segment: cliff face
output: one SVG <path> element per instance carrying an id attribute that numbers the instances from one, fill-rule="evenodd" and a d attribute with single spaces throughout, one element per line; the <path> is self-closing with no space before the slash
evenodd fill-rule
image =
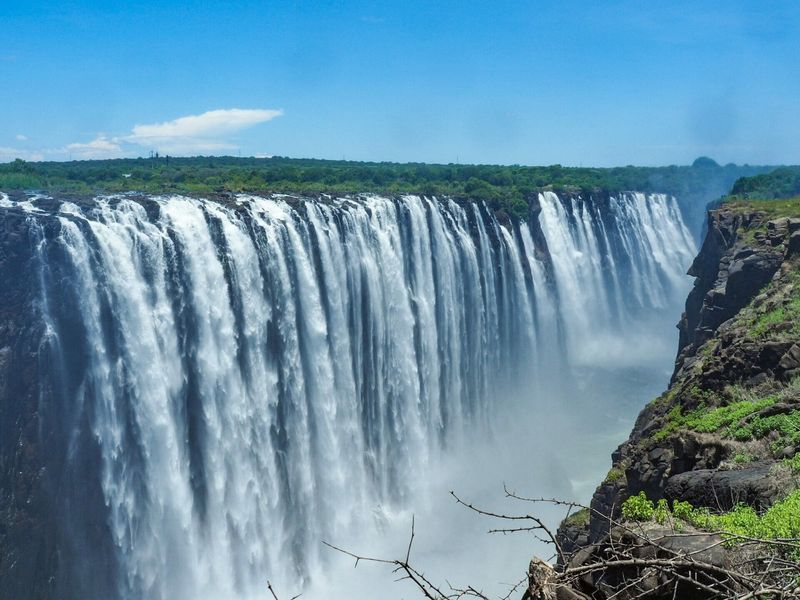
<path id="1" fill-rule="evenodd" d="M 41 518 L 53 512 L 47 507 L 42 474 L 45 460 L 39 434 L 37 381 L 38 377 L 38 363 L 36 359 L 41 332 L 36 324 L 40 321 L 32 316 L 37 307 L 34 299 L 35 289 L 32 280 L 30 231 L 24 214 L 0 211 L 0 324 L 0 480 L 13 485 L 0 485 L 0 589 L 8 593 L 7 597 L 41 597 L 42 589 L 21 588 L 20 582 L 38 581 L 37 587 L 47 587 L 47 578 L 37 576 L 46 574 L 52 546 L 44 535 L 47 525 Z"/>
<path id="2" fill-rule="evenodd" d="M 97 456 L 85 449 L 88 433 L 85 421 L 76 424 L 68 402 L 63 399 L 79 385 L 71 371 L 77 372 L 84 357 L 80 348 L 64 347 L 63 355 L 55 356 L 46 341 L 53 333 L 43 315 L 42 278 L 51 278 L 58 285 L 64 285 L 65 278 L 54 259 L 49 270 L 42 271 L 37 254 L 42 246 L 60 234 L 61 228 L 52 206 L 45 203 L 35 219 L 22 210 L 0 210 L 0 598 L 51 598 L 110 597 L 115 567 L 104 524 L 106 508 L 97 482 L 86 474 L 98 471 Z M 66 312 L 77 315 L 75 306 L 66 306 L 68 299 L 50 299 Z M 65 327 L 78 327 L 74 320 Z M 61 363 L 68 368 L 55 369 Z"/>
<path id="3" fill-rule="evenodd" d="M 711 212 L 705 241 L 689 272 L 696 279 L 679 326 L 681 340 L 670 388 L 641 412 L 629 439 L 612 454 L 613 467 L 591 500 L 591 515 L 586 524 L 564 523 L 558 532 L 566 552 L 584 549 L 573 556 L 570 566 L 575 566 L 609 541 L 609 517 L 620 520 L 623 501 L 642 492 L 651 500 L 684 501 L 714 511 L 726 511 L 742 502 L 762 511 L 797 487 L 798 475 L 786 462 L 800 450 L 800 382 L 800 209 L 796 202 L 780 204 L 730 204 Z M 599 576 L 585 579 L 583 592 L 605 599 L 614 591 L 599 584 Z M 672 598 L 673 588 L 664 588 Z M 661 597 L 653 591 L 648 597 Z"/>

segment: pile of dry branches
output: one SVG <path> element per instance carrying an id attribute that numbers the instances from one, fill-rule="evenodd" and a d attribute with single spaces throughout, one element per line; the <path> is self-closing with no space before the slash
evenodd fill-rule
<path id="1" fill-rule="evenodd" d="M 763 599 L 780 600 L 800 597 L 800 539 L 765 540 L 732 535 L 724 532 L 701 532 L 688 527 L 675 527 L 617 521 L 596 512 L 594 518 L 608 519 L 609 533 L 602 541 L 566 554 L 558 538 L 539 517 L 531 514 L 504 514 L 481 509 L 451 493 L 456 502 L 480 515 L 510 524 L 506 527 L 491 529 L 490 533 L 528 533 L 549 544 L 555 551 L 549 562 L 535 557 L 530 563 L 528 571 L 500 600 L 508 600 L 518 594 L 525 600 L 609 600 L 662 599 L 685 600 L 723 598 L 739 600 Z M 325 542 L 327 546 L 354 559 L 356 566 L 361 562 L 383 563 L 390 566 L 399 579 L 410 581 L 424 597 L 430 600 L 455 600 L 466 598 L 491 599 L 475 585 L 459 586 L 436 583 L 411 561 L 414 538 L 414 521 L 405 557 L 390 559 L 360 555 Z M 567 516 L 581 509 L 592 510 L 580 504 L 552 499 L 522 497 L 505 488 L 506 498 L 526 503 L 546 503 L 565 507 Z"/>

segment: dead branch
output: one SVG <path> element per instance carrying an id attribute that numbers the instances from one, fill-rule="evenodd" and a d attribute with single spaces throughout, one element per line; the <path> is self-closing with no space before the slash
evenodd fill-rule
<path id="1" fill-rule="evenodd" d="M 273 587 L 270 581 L 268 579 L 267 583 L 267 587 L 274 600 L 280 600 Z M 298 594 L 292 597 L 288 600 L 296 600 L 296 599 L 301 597 L 302 594 Z"/>
<path id="2" fill-rule="evenodd" d="M 721 532 L 673 532 L 669 534 L 648 529 L 641 524 L 622 522 L 579 503 L 547 498 L 526 498 L 504 487 L 506 497 L 513 500 L 568 507 L 568 517 L 574 509 L 585 509 L 609 522 L 609 534 L 576 564 L 563 550 L 557 537 L 542 519 L 532 514 L 507 514 L 478 507 L 449 492 L 458 504 L 482 516 L 512 522 L 514 526 L 489 529 L 489 533 L 529 533 L 555 548 L 559 567 L 555 568 L 548 562 L 535 558 L 530 563 L 527 576 L 512 587 L 500 600 L 509 600 L 516 591 L 525 586 L 523 600 L 585 600 L 591 597 L 606 600 L 672 597 L 676 599 L 692 588 L 704 598 L 729 598 L 733 600 L 751 600 L 768 597 L 774 600 L 800 599 L 800 564 L 797 559 L 800 549 L 800 540 L 790 539 L 767 540 Z M 362 561 L 391 565 L 392 572 L 401 574 L 398 580 L 410 580 L 427 600 L 490 599 L 485 593 L 473 585 L 457 587 L 447 583 L 447 592 L 427 578 L 410 560 L 415 534 L 415 521 L 412 517 L 411 532 L 404 559 L 385 559 L 359 555 L 323 541 L 330 548 L 353 558 L 356 566 Z M 716 564 L 709 559 L 711 551 L 720 547 L 730 548 L 732 544 L 743 550 L 742 560 Z M 709 541 L 700 546 L 681 551 L 664 543 L 693 536 Z"/>

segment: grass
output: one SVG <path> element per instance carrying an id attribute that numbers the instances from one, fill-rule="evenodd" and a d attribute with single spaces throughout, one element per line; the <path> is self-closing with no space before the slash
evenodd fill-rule
<path id="1" fill-rule="evenodd" d="M 617 467 L 612 467 L 606 475 L 605 482 L 609 483 L 613 483 L 618 481 L 625 477 L 625 474 L 623 470 Z"/>
<path id="2" fill-rule="evenodd" d="M 667 423 L 663 428 L 654 434 L 653 438 L 657 441 L 662 441 L 679 430 L 686 429 L 704 433 L 711 433 L 739 422 L 744 418 L 776 402 L 778 398 L 773 396 L 761 399 L 744 399 L 716 408 L 708 408 L 704 402 L 696 409 L 686 414 L 683 413 L 681 405 L 675 405 L 667 415 Z M 747 395 L 747 392 L 737 387 L 732 387 L 730 394 Z M 703 397 L 710 400 L 714 397 L 707 392 L 703 392 Z"/>
<path id="3" fill-rule="evenodd" d="M 737 212 L 746 213 L 758 212 L 763 214 L 769 220 L 774 218 L 789 217 L 800 217 L 800 196 L 796 196 L 788 199 L 745 199 L 733 196 L 723 203 L 723 207 Z"/>
<path id="4" fill-rule="evenodd" d="M 585 526 L 589 524 L 590 516 L 590 509 L 586 508 L 582 508 L 569 516 L 564 520 L 563 525 L 566 526 Z"/>
<path id="5" fill-rule="evenodd" d="M 755 456 L 749 453 L 745 452 L 739 452 L 734 455 L 732 459 L 735 464 L 745 464 L 753 462 L 757 459 Z M 797 466 L 800 468 L 800 465 Z"/>
<path id="6" fill-rule="evenodd" d="M 761 306 L 750 305 L 743 315 L 741 323 L 749 327 L 749 337 L 756 338 L 763 338 L 773 331 L 778 325 L 787 324 L 788 328 L 782 327 L 781 331 L 796 335 L 800 334 L 800 265 L 796 261 L 792 265 L 793 269 L 788 272 L 784 278 L 769 283 L 765 290 L 767 294 L 774 295 L 778 300 L 779 304 L 765 304 Z"/>
<path id="7" fill-rule="evenodd" d="M 776 431 L 779 437 L 771 443 L 771 450 L 775 453 L 779 452 L 785 447 L 800 444 L 800 410 L 794 410 L 789 412 L 773 415 L 766 417 L 756 416 L 742 425 L 733 426 L 726 431 L 726 436 L 741 441 L 756 439 L 762 439 Z"/>
<path id="8" fill-rule="evenodd" d="M 764 338 L 775 329 L 777 325 L 785 323 L 789 324 L 789 328 L 781 332 L 790 335 L 796 335 L 800 334 L 800 296 L 794 295 L 786 304 L 776 307 L 757 316 L 755 321 L 749 331 L 750 336 L 756 338 Z M 797 290 L 793 289 L 794 294 L 797 294 Z"/>
<path id="9" fill-rule="evenodd" d="M 695 431 L 706 433 L 716 432 L 724 428 L 728 428 L 732 431 L 736 429 L 739 422 L 764 408 L 771 406 L 777 402 L 777 396 L 770 396 L 756 401 L 744 400 L 707 411 L 695 411 L 684 417 L 684 426 Z"/>
<path id="10" fill-rule="evenodd" d="M 786 459 L 782 462 L 791 468 L 794 473 L 800 473 L 800 453 L 796 453 L 792 458 Z"/>
<path id="11" fill-rule="evenodd" d="M 760 213 L 761 221 L 750 225 L 745 230 L 740 232 L 741 238 L 749 245 L 757 245 L 759 236 L 767 235 L 767 221 L 779 218 L 794 217 L 800 217 L 800 196 L 783 199 L 746 199 L 736 196 L 730 196 L 721 206 L 737 213 L 745 214 Z M 779 247 L 775 250 L 783 249 Z"/>
<path id="12" fill-rule="evenodd" d="M 666 416 L 666 424 L 652 436 L 655 441 L 662 441 L 680 430 L 689 430 L 701 433 L 720 433 L 723 437 L 739 441 L 760 440 L 772 435 L 776 438 L 769 444 L 772 452 L 777 453 L 787 446 L 800 444 L 800 410 L 792 410 L 768 416 L 761 416 L 756 413 L 783 400 L 796 398 L 800 390 L 800 378 L 796 378 L 784 388 L 774 393 L 762 397 L 750 390 L 737 386 L 730 386 L 724 393 L 730 400 L 720 406 L 713 407 L 707 405 L 726 402 L 725 398 L 704 393 L 705 401 L 697 408 L 685 414 L 680 404 L 675 405 Z M 734 462 L 747 462 L 741 457 L 739 461 L 734 457 Z"/>

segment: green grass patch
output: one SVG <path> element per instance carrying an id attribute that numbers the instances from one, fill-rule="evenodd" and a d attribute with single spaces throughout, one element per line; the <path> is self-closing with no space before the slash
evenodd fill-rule
<path id="1" fill-rule="evenodd" d="M 606 475 L 605 482 L 610 483 L 614 483 L 624 478 L 625 474 L 623 470 L 617 467 L 612 467 Z"/>
<path id="2" fill-rule="evenodd" d="M 745 452 L 739 452 L 734 455 L 732 460 L 736 464 L 745 464 L 753 462 L 757 459 L 755 456 L 749 453 Z"/>
<path id="3" fill-rule="evenodd" d="M 566 526 L 584 526 L 589 524 L 590 516 L 590 510 L 587 508 L 582 508 L 569 516 L 564 520 L 563 525 Z"/>
<path id="4" fill-rule="evenodd" d="M 764 338 L 775 329 L 777 325 L 789 323 L 790 327 L 781 332 L 790 335 L 795 335 L 800 333 L 800 296 L 794 295 L 798 292 L 795 289 L 793 296 L 786 304 L 776 307 L 761 314 L 757 315 L 749 332 L 750 336 L 756 338 Z"/>
<path id="5" fill-rule="evenodd" d="M 750 213 L 757 212 L 761 213 L 769 220 L 785 217 L 796 217 L 800 216 L 800 196 L 794 196 L 789 198 L 779 199 L 770 198 L 762 199 L 745 199 L 740 196 L 733 195 L 724 203 L 723 207 L 742 213 Z"/>
<path id="6" fill-rule="evenodd" d="M 724 428 L 732 428 L 743 419 L 777 402 L 777 396 L 771 396 L 757 401 L 745 400 L 734 403 L 707 411 L 696 411 L 685 417 L 684 426 L 695 431 L 709 433 L 718 431 Z"/>
<path id="7" fill-rule="evenodd" d="M 741 536 L 763 539 L 779 539 L 800 537 L 800 491 L 795 491 L 782 500 L 777 502 L 764 513 L 759 515 L 751 506 L 740 504 L 730 511 L 722 514 L 714 514 L 706 509 L 692 509 L 687 520 L 691 524 L 701 529 L 720 531 Z"/>
<path id="8" fill-rule="evenodd" d="M 789 467 L 796 473 L 800 473 L 800 453 L 796 453 L 795 456 L 789 459 L 785 459 L 783 462 Z"/>
<path id="9" fill-rule="evenodd" d="M 657 441 L 662 441 L 679 430 L 686 429 L 704 433 L 711 433 L 719 431 L 724 428 L 729 428 L 737 424 L 743 419 L 778 401 L 778 395 L 756 400 L 746 399 L 716 408 L 709 408 L 703 404 L 687 414 L 683 414 L 681 405 L 676 405 L 667 415 L 667 423 L 663 428 L 654 434 L 653 439 Z M 737 389 L 737 393 L 743 393 Z"/>
<path id="10" fill-rule="evenodd" d="M 781 451 L 784 447 L 800 443 L 800 410 L 795 410 L 788 412 L 764 417 L 756 416 L 742 425 L 731 426 L 726 433 L 726 436 L 741 441 L 753 439 L 762 439 L 773 432 L 777 432 L 779 437 L 771 443 L 771 450 L 775 453 Z"/>

